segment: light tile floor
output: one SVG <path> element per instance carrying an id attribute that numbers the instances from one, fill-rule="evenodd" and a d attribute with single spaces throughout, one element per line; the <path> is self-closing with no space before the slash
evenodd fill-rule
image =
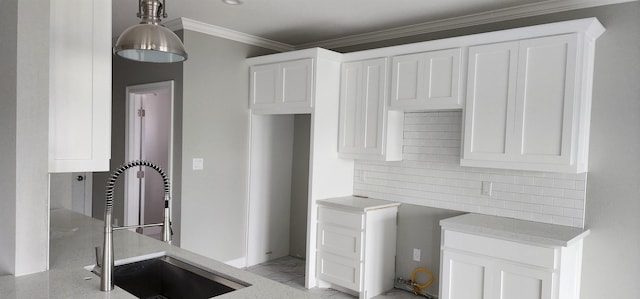
<path id="1" fill-rule="evenodd" d="M 318 288 L 308 289 L 304 289 L 305 262 L 303 259 L 287 256 L 247 268 L 247 271 L 257 274 L 284 284 L 316 295 L 320 298 L 335 299 L 351 299 L 356 297 L 343 293 L 333 289 L 322 289 Z M 386 293 L 373 298 L 375 299 L 409 299 L 424 298 L 402 290 L 394 289 Z"/>

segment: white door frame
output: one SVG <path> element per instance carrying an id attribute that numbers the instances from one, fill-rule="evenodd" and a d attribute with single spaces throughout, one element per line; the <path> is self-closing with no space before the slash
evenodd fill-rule
<path id="1" fill-rule="evenodd" d="M 145 84 L 126 86 L 126 110 L 125 133 L 125 161 L 131 161 L 136 155 L 136 151 L 140 150 L 138 146 L 134 146 L 136 143 L 136 138 L 141 138 L 135 132 L 136 127 L 131 125 L 136 122 L 137 112 L 134 99 L 143 95 L 159 91 L 165 89 L 169 89 L 171 107 L 169 149 L 168 169 L 165 170 L 170 181 L 173 181 L 173 171 L 174 113 L 174 80 L 166 81 Z M 124 207 L 124 225 L 137 225 L 140 208 L 144 209 L 144 205 L 140 206 L 140 203 L 136 200 L 127 200 L 130 198 L 138 198 L 138 190 L 135 176 L 130 175 L 125 178 Z"/>

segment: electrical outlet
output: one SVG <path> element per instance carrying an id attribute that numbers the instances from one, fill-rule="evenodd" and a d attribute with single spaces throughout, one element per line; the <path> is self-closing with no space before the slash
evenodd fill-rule
<path id="1" fill-rule="evenodd" d="M 492 194 L 492 182 L 488 181 L 482 181 L 482 187 L 481 194 L 487 196 L 491 196 Z"/>
<path id="2" fill-rule="evenodd" d="M 192 165 L 192 169 L 195 170 L 203 170 L 204 166 L 204 162 L 203 158 L 193 158 Z"/>
<path id="3" fill-rule="evenodd" d="M 421 250 L 416 248 L 414 248 L 413 251 L 413 261 L 420 262 L 421 258 Z"/>

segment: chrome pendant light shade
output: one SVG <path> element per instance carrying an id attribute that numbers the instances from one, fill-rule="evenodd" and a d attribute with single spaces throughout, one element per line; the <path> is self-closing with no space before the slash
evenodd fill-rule
<path id="1" fill-rule="evenodd" d="M 114 53 L 124 58 L 132 60 L 144 62 L 167 63 L 180 62 L 186 60 L 188 56 L 181 41 L 177 35 L 169 29 L 160 24 L 161 16 L 166 17 L 164 2 L 162 3 L 158 0 L 139 0 L 139 10 L 138 15 L 142 20 L 140 24 L 130 27 L 123 32 L 118 39 L 113 49 Z"/>

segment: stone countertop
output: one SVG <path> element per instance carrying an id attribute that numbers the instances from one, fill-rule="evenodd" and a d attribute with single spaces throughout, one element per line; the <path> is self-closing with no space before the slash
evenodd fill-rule
<path id="1" fill-rule="evenodd" d="M 377 199 L 364 197 L 350 196 L 334 198 L 319 200 L 315 201 L 320 206 L 324 206 L 337 208 L 350 211 L 363 213 L 367 211 L 378 209 L 393 207 L 396 207 L 400 205 L 400 203 Z"/>
<path id="2" fill-rule="evenodd" d="M 114 290 L 108 293 L 99 291 L 100 278 L 83 267 L 95 264 L 95 246 L 102 246 L 103 232 L 103 222 L 71 211 L 59 209 L 51 211 L 50 246 L 50 271 L 17 277 L 9 275 L 0 277 L 0 298 L 6 299 L 39 298 L 104 298 L 114 299 L 135 297 L 116 286 Z M 196 265 L 204 269 L 214 271 L 250 284 L 252 285 L 214 298 L 314 298 L 313 294 L 306 293 L 265 278 L 165 243 L 127 230 L 114 231 L 114 252 L 116 265 L 128 260 L 135 260 L 142 256 L 166 254 Z"/>
<path id="3" fill-rule="evenodd" d="M 441 220 L 440 224 L 442 228 L 457 231 L 482 235 L 501 239 L 551 247 L 565 247 L 570 245 L 574 242 L 583 239 L 591 232 L 587 229 L 550 224 L 530 221 L 471 213 L 446 219 Z"/>

